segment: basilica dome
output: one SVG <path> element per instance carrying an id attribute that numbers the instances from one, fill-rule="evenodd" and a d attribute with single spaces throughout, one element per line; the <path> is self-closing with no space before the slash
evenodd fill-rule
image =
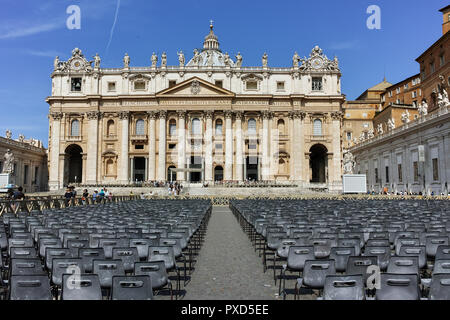
<path id="1" fill-rule="evenodd" d="M 233 67 L 234 63 L 227 53 L 224 54 L 220 49 L 219 44 L 218 37 L 214 34 L 212 22 L 210 25 L 210 30 L 209 34 L 205 37 L 202 50 L 194 49 L 194 55 L 192 59 L 188 62 L 186 66 L 193 66 L 216 67 L 224 67 L 228 66 Z"/>

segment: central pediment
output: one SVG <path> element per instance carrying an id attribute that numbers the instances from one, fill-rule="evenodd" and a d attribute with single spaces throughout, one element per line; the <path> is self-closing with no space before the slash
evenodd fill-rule
<path id="1" fill-rule="evenodd" d="M 171 87 L 156 93 L 156 97 L 161 98 L 174 98 L 185 97 L 202 98 L 200 97 L 209 98 L 224 98 L 228 97 L 231 98 L 236 95 L 232 92 L 223 88 L 210 83 L 209 82 L 197 77 L 193 77 Z"/>

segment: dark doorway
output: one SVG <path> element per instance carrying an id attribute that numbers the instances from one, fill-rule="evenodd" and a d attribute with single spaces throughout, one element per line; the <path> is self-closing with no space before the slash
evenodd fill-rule
<path id="1" fill-rule="evenodd" d="M 65 151 L 65 169 L 66 177 L 65 182 L 69 184 L 72 183 L 82 183 L 82 155 L 83 151 L 81 147 L 74 144 L 67 147 Z"/>
<path id="2" fill-rule="evenodd" d="M 315 144 L 317 145 L 312 146 L 310 150 L 310 158 L 311 178 L 310 183 L 326 183 L 327 179 L 326 173 L 327 163 L 327 151 L 326 147 L 320 144 Z"/>
<path id="3" fill-rule="evenodd" d="M 214 181 L 223 181 L 223 167 L 221 166 L 216 166 L 214 172 Z"/>
<path id="4" fill-rule="evenodd" d="M 246 179 L 254 181 L 258 181 L 258 161 L 259 161 L 258 157 L 254 156 L 250 156 L 246 158 Z"/>
<path id="5" fill-rule="evenodd" d="M 202 167 L 202 157 L 198 156 L 191 156 L 190 170 L 191 169 L 201 169 Z M 190 172 L 190 182 L 201 182 L 201 178 L 202 178 L 201 172 Z"/>
<path id="6" fill-rule="evenodd" d="M 146 164 L 145 157 L 135 157 L 134 160 L 133 173 L 134 173 L 133 177 L 133 181 L 136 181 L 141 182 L 145 180 L 145 170 Z"/>

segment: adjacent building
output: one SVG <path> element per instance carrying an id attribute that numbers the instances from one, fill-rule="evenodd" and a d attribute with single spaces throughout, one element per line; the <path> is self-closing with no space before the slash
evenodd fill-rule
<path id="1" fill-rule="evenodd" d="M 47 150 L 43 147 L 42 142 L 34 139 L 25 139 L 24 135 L 19 135 L 19 139 L 13 139 L 10 131 L 8 130 L 5 137 L 0 137 L 0 173 L 3 171 L 4 161 L 3 157 L 10 149 L 14 157 L 14 181 L 17 186 L 22 186 L 25 192 L 40 192 L 48 190 L 48 175 Z M 5 186 L 0 186 L 1 189 Z"/>

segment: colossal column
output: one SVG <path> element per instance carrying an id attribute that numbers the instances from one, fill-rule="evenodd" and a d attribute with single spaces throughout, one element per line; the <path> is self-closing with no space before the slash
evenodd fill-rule
<path id="1" fill-rule="evenodd" d="M 121 120 L 121 148 L 119 166 L 120 170 L 119 175 L 119 179 L 120 183 L 125 184 L 129 182 L 129 136 L 129 112 L 124 111 L 119 113 L 119 117 Z"/>
<path id="2" fill-rule="evenodd" d="M 148 113 L 149 119 L 149 145 L 148 166 L 149 170 L 148 175 L 148 180 L 152 181 L 156 180 L 156 120 L 157 112 L 153 111 L 149 111 Z"/>
<path id="3" fill-rule="evenodd" d="M 162 110 L 160 111 L 159 112 L 159 142 L 158 151 L 159 155 L 158 162 L 158 174 L 157 179 L 161 181 L 165 181 L 166 179 L 166 123 L 166 118 L 167 112 L 163 110 Z"/>
<path id="4" fill-rule="evenodd" d="M 186 111 L 182 110 L 178 110 L 180 111 L 177 111 L 178 117 L 178 129 L 177 134 L 178 132 L 178 168 L 180 169 L 184 169 L 185 167 L 186 151 L 186 138 L 185 123 Z M 185 181 L 185 172 L 177 172 L 177 180 L 181 181 Z"/>
<path id="5" fill-rule="evenodd" d="M 263 124 L 262 133 L 262 167 L 261 174 L 262 180 L 268 180 L 269 178 L 270 161 L 269 156 L 269 124 L 270 112 L 266 110 L 265 109 L 262 113 Z"/>
<path id="6" fill-rule="evenodd" d="M 302 173 L 303 172 L 304 154 L 304 139 L 303 120 L 305 116 L 305 112 L 300 111 L 296 110 L 298 111 L 293 111 L 290 115 L 293 120 L 293 131 L 292 135 L 293 147 L 293 163 L 294 161 L 293 167 L 292 180 L 296 181 L 300 181 L 305 178 Z"/>
<path id="7" fill-rule="evenodd" d="M 98 122 L 101 116 L 101 114 L 97 111 L 92 111 L 86 113 L 88 120 L 88 145 L 87 143 L 86 178 L 87 184 L 96 184 L 97 182 L 98 143 Z"/>
<path id="8" fill-rule="evenodd" d="M 223 113 L 225 113 L 226 134 L 225 138 L 226 142 L 225 157 L 225 167 L 224 180 L 233 180 L 233 163 L 233 136 L 232 119 L 233 113 L 231 110 L 227 110 Z"/>
<path id="9" fill-rule="evenodd" d="M 335 184 L 339 184 L 341 180 L 342 171 L 341 164 L 341 134 L 340 136 L 341 129 L 341 125 L 342 113 L 338 111 L 331 113 L 332 125 L 332 137 L 333 159 L 333 178 L 331 182 Z"/>
<path id="10" fill-rule="evenodd" d="M 242 128 L 242 122 L 243 112 L 238 110 L 235 114 L 236 136 L 236 180 L 241 181 L 243 181 L 243 149 Z"/>
<path id="11" fill-rule="evenodd" d="M 60 143 L 60 129 L 61 121 L 63 114 L 60 112 L 54 112 L 50 114 L 51 124 L 51 140 L 50 144 L 51 148 L 50 156 L 49 181 L 49 186 L 50 190 L 57 190 L 60 188 L 59 179 L 59 159 L 60 147 L 59 149 Z"/>
<path id="12" fill-rule="evenodd" d="M 212 146 L 213 126 L 212 121 L 214 113 L 212 110 L 206 110 L 205 113 L 206 122 L 205 139 L 205 171 L 204 180 L 209 182 L 213 181 L 213 169 L 212 167 L 213 163 Z"/>

